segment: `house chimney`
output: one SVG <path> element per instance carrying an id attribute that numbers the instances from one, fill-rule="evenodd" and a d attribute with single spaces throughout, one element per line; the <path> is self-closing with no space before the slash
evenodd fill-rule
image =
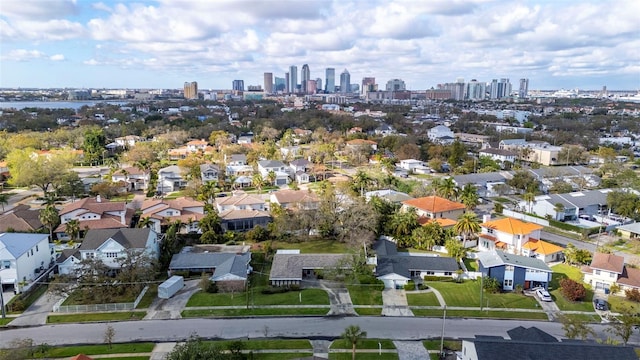
<path id="1" fill-rule="evenodd" d="M 482 219 L 483 221 L 483 223 L 485 223 L 491 220 L 491 214 L 484 214 Z"/>
<path id="2" fill-rule="evenodd" d="M 96 197 L 96 202 L 100 203 L 101 201 L 101 197 L 102 196 L 98 195 Z"/>

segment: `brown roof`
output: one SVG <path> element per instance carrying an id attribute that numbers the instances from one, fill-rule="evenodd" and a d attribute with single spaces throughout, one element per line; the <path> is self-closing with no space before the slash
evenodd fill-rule
<path id="1" fill-rule="evenodd" d="M 80 230 L 84 230 L 86 226 L 90 229 L 108 229 L 127 228 L 130 226 L 123 224 L 119 221 L 112 218 L 103 218 L 105 219 L 88 220 L 80 221 Z M 53 232 L 66 232 L 66 224 L 60 224 Z"/>
<path id="2" fill-rule="evenodd" d="M 465 205 L 461 203 L 451 201 L 447 199 L 436 196 L 429 196 L 403 201 L 403 204 L 423 210 L 432 213 L 437 213 L 455 210 L 460 210 L 465 209 Z"/>
<path id="3" fill-rule="evenodd" d="M 221 206 L 224 205 L 244 205 L 261 204 L 265 203 L 263 199 L 257 196 L 248 194 L 243 192 L 235 192 L 233 196 L 229 197 L 220 198 L 216 198 L 216 203 Z"/>
<path id="4" fill-rule="evenodd" d="M 9 229 L 13 229 L 15 231 L 27 232 L 39 229 L 43 227 L 43 225 L 39 219 L 40 210 L 33 210 L 27 205 L 18 205 L 9 212 L 1 216 L 0 217 L 0 232 L 5 232 Z"/>
<path id="5" fill-rule="evenodd" d="M 253 218 L 266 217 L 270 217 L 269 213 L 264 211 L 252 210 L 235 210 L 231 209 L 233 210 L 228 210 L 224 211 L 219 214 L 220 218 L 224 220 L 231 220 L 244 219 Z"/>
<path id="6" fill-rule="evenodd" d="M 307 190 L 281 190 L 273 193 L 278 203 L 282 204 L 291 203 L 301 203 L 318 202 L 319 200 L 315 193 Z"/>
<path id="7" fill-rule="evenodd" d="M 181 210 L 187 207 L 203 207 L 205 203 L 193 199 L 184 197 L 181 197 L 173 200 L 155 199 L 157 200 L 145 200 L 142 204 L 140 209 L 144 211 L 149 208 L 153 207 L 159 204 L 165 204 L 166 206 L 161 209 L 169 208 L 168 207 Z"/>
<path id="8" fill-rule="evenodd" d="M 590 267 L 596 269 L 608 271 L 617 273 L 622 275 L 624 268 L 624 257 L 613 254 L 595 253 L 591 262 Z"/>
<path id="9" fill-rule="evenodd" d="M 80 354 L 76 356 L 71 358 L 70 360 L 92 360 L 94 359 L 83 354 Z"/>
<path id="10" fill-rule="evenodd" d="M 102 199 L 99 203 L 96 198 L 88 197 L 69 204 L 64 207 L 60 212 L 60 215 L 65 215 L 63 214 L 69 213 L 78 209 L 85 209 L 92 212 L 100 214 L 110 211 L 125 211 L 125 202 L 111 202 L 106 199 Z"/>
<path id="11" fill-rule="evenodd" d="M 632 268 L 625 265 L 622 275 L 619 276 L 617 282 L 624 285 L 633 287 L 640 288 L 640 269 Z"/>
<path id="12" fill-rule="evenodd" d="M 136 167 L 126 167 L 121 169 L 120 169 L 113 173 L 113 175 L 124 175 L 124 171 L 125 172 L 130 175 L 141 175 L 148 174 L 148 172 L 140 169 Z"/>

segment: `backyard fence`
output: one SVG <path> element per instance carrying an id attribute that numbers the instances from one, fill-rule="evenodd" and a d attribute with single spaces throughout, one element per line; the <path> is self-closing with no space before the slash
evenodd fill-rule
<path id="1" fill-rule="evenodd" d="M 53 307 L 53 312 L 66 313 L 84 313 L 99 312 L 132 310 L 136 308 L 149 288 L 149 286 L 145 286 L 134 302 L 124 303 L 89 304 L 85 305 L 62 305 L 66 298 L 59 300 Z"/>
<path id="2" fill-rule="evenodd" d="M 526 221 L 538 224 L 539 225 L 545 226 L 549 226 L 549 221 L 532 216 L 522 213 L 504 209 L 502 214 L 506 216 Z"/>

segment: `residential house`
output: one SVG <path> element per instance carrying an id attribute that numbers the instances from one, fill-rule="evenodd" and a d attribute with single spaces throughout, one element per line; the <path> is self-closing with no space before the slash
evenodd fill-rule
<path id="1" fill-rule="evenodd" d="M 395 243 L 385 239 L 379 239 L 374 243 L 373 248 L 376 255 L 372 262 L 375 264 L 375 274 L 376 278 L 384 282 L 386 288 L 397 289 L 402 288 L 411 280 L 421 283 L 425 276 L 454 277 L 459 267 L 457 261 L 453 258 L 449 257 L 431 256 L 414 256 L 407 254 L 399 254 Z"/>
<path id="2" fill-rule="evenodd" d="M 474 174 L 454 175 L 453 178 L 456 185 L 461 188 L 468 184 L 475 186 L 480 197 L 493 197 L 514 194 L 516 189 L 508 185 L 507 186 L 507 181 L 513 177 L 513 172 L 502 171 L 500 172 L 478 173 Z"/>
<path id="3" fill-rule="evenodd" d="M 164 194 L 170 192 L 178 191 L 185 188 L 188 182 L 186 178 L 187 170 L 176 165 L 173 165 L 163 168 L 158 171 L 158 183 L 157 190 L 160 194 Z"/>
<path id="4" fill-rule="evenodd" d="M 511 291 L 518 285 L 522 286 L 524 290 L 536 287 L 542 287 L 547 289 L 552 276 L 552 270 L 540 259 L 506 253 L 498 250 L 490 250 L 477 253 L 477 258 L 479 265 L 479 270 L 483 276 L 489 277 L 497 279 L 500 284 L 502 290 Z"/>
<path id="5" fill-rule="evenodd" d="M 5 161 L 0 161 L 0 182 L 4 182 L 8 178 L 10 174 L 9 173 L 8 163 Z"/>
<path id="6" fill-rule="evenodd" d="M 374 134 L 383 136 L 383 137 L 391 135 L 398 133 L 397 132 L 393 127 L 387 124 L 384 123 L 374 130 Z"/>
<path id="7" fill-rule="evenodd" d="M 348 150 L 357 151 L 361 151 L 374 152 L 378 149 L 376 141 L 361 139 L 354 139 L 346 142 L 346 147 Z"/>
<path id="8" fill-rule="evenodd" d="M 465 212 L 465 205 L 461 203 L 456 202 L 437 196 L 429 196 L 407 200 L 402 202 L 402 210 L 415 209 L 419 217 L 427 217 L 432 219 L 441 218 L 446 218 L 456 220 Z"/>
<path id="9" fill-rule="evenodd" d="M 149 228 L 127 228 L 125 229 L 110 229 L 90 230 L 88 231 L 79 248 L 64 252 L 62 256 L 58 260 L 58 268 L 60 274 L 72 274 L 81 269 L 81 262 L 85 260 L 92 259 L 100 260 L 111 269 L 116 270 L 120 269 L 121 263 L 121 259 L 126 257 L 133 253 L 146 255 L 154 259 L 158 259 L 160 238 L 156 232 Z"/>
<path id="10" fill-rule="evenodd" d="M 118 170 L 112 174 L 111 180 L 115 183 L 121 182 L 125 184 L 126 191 L 146 191 L 148 187 L 150 179 L 150 172 L 140 169 L 136 167 L 127 167 Z"/>
<path id="11" fill-rule="evenodd" d="M 478 249 L 482 251 L 488 251 L 498 249 L 515 254 L 522 254 L 522 246 L 531 239 L 540 239 L 540 234 L 543 227 L 537 224 L 523 221 L 515 218 L 506 217 L 499 219 L 486 221 L 480 224 L 481 230 L 479 237 Z"/>
<path id="12" fill-rule="evenodd" d="M 199 152 L 204 152 L 208 146 L 208 142 L 206 140 L 202 139 L 200 140 L 192 140 L 188 142 L 187 141 L 186 147 L 188 151 L 192 153 Z"/>
<path id="13" fill-rule="evenodd" d="M 271 220 L 270 214 L 266 210 L 266 206 L 264 200 L 258 196 L 248 194 L 242 191 L 234 191 L 231 197 L 216 198 L 216 206 L 222 221 L 222 226 L 225 231 L 247 231 L 252 229 L 257 226 L 261 226 L 265 227 Z"/>
<path id="14" fill-rule="evenodd" d="M 607 199 L 607 194 L 615 190 L 609 189 L 601 189 L 597 190 L 588 190 L 576 192 L 559 194 L 552 194 L 536 196 L 533 202 L 529 203 L 524 201 L 520 202 L 519 206 L 532 212 L 538 216 L 543 217 L 551 216 L 554 219 L 560 221 L 572 221 L 582 217 L 589 218 L 606 213 L 608 208 Z"/>
<path id="15" fill-rule="evenodd" d="M 12 286 L 15 292 L 19 293 L 29 288 L 34 280 L 37 279 L 40 274 L 51 266 L 54 259 L 54 254 L 53 250 L 49 245 L 48 234 L 18 233 L 0 233 L 0 291 L 4 291 L 5 285 Z"/>
<path id="16" fill-rule="evenodd" d="M 612 254 L 608 254 L 596 252 L 593 256 L 591 264 L 588 266 L 583 266 L 582 271 L 584 274 L 584 282 L 589 284 L 596 290 L 603 290 L 607 292 L 612 284 L 617 283 L 619 278 L 625 272 L 626 268 L 623 256 Z"/>
<path id="17" fill-rule="evenodd" d="M 559 341 L 553 336 L 535 327 L 525 328 L 521 326 L 507 331 L 508 339 L 498 336 L 479 336 L 475 338 L 462 339 L 462 350 L 458 352 L 458 360 L 491 360 L 503 358 L 508 354 L 508 358 L 513 359 L 560 360 L 591 359 L 615 359 L 625 360 L 638 359 L 632 346 L 609 345 L 590 341 L 582 341 L 573 339 L 564 341 Z"/>
<path id="18" fill-rule="evenodd" d="M 212 182 L 210 181 L 217 182 L 219 179 L 219 168 L 217 165 L 213 164 L 201 164 L 200 167 L 200 171 L 201 179 L 203 183 Z"/>
<path id="19" fill-rule="evenodd" d="M 405 170 L 410 173 L 423 174 L 427 174 L 432 172 L 425 162 L 419 160 L 413 159 L 405 159 L 399 161 L 399 167 Z"/>
<path id="20" fill-rule="evenodd" d="M 580 191 L 599 186 L 601 179 L 595 174 L 593 169 L 581 166 L 556 166 L 558 167 L 549 168 L 527 169 L 541 184 L 540 188 L 545 193 L 550 190 L 554 183 L 558 182 L 570 184 L 574 190 L 580 190 Z"/>
<path id="21" fill-rule="evenodd" d="M 142 137 L 134 135 L 129 135 L 122 137 L 118 137 L 114 139 L 115 144 L 119 147 L 124 148 L 130 147 L 134 147 L 136 143 L 146 141 L 146 139 Z"/>
<path id="22" fill-rule="evenodd" d="M 510 139 L 506 140 L 502 140 L 499 145 L 500 149 L 513 151 L 518 154 L 518 158 L 521 160 L 533 163 L 537 163 L 545 166 L 558 165 L 563 164 L 558 155 L 562 149 L 562 147 L 550 145 L 549 143 L 542 141 L 530 141 L 528 142 L 524 139 Z"/>
<path id="23" fill-rule="evenodd" d="M 269 173 L 273 172 L 275 175 L 273 185 L 280 186 L 287 185 L 290 181 L 288 172 L 290 168 L 281 161 L 277 160 L 262 160 L 258 162 L 258 169 L 263 179 L 267 180 L 269 177 Z"/>
<path id="24" fill-rule="evenodd" d="M 253 143 L 253 133 L 248 133 L 244 134 L 241 134 L 237 139 L 237 144 L 244 144 L 244 145 Z"/>
<path id="25" fill-rule="evenodd" d="M 491 137 L 487 135 L 483 135 L 466 133 L 455 133 L 455 137 L 461 142 L 467 145 L 478 146 L 489 143 Z"/>
<path id="26" fill-rule="evenodd" d="M 479 157 L 485 156 L 495 161 L 499 164 L 502 169 L 509 168 L 507 163 L 514 164 L 517 159 L 517 154 L 513 151 L 494 148 L 486 148 L 478 152 Z"/>
<path id="27" fill-rule="evenodd" d="M 245 154 L 233 154 L 228 156 L 226 155 L 224 156 L 225 164 L 228 166 L 238 166 L 247 165 L 247 158 Z"/>
<path id="28" fill-rule="evenodd" d="M 299 286 L 304 285 L 303 281 L 306 279 L 316 279 L 316 271 L 334 270 L 338 267 L 345 270 L 351 268 L 349 260 L 351 255 L 343 254 L 300 254 L 299 250 L 280 250 L 274 255 L 269 276 L 270 285 L 275 286 Z"/>
<path id="29" fill-rule="evenodd" d="M 297 159 L 289 162 L 289 167 L 291 168 L 290 172 L 294 175 L 296 183 L 300 184 L 309 183 L 311 178 L 309 172 L 312 168 L 312 163 L 305 159 Z"/>
<path id="30" fill-rule="evenodd" d="M 305 210 L 318 209 L 320 201 L 316 194 L 309 190 L 280 190 L 270 194 L 270 203 L 279 205 L 283 208 L 289 210 L 299 209 L 300 210 Z"/>
<path id="31" fill-rule="evenodd" d="M 303 148 L 299 146 L 295 145 L 296 146 L 284 146 L 280 148 L 280 152 L 281 154 L 283 159 L 291 159 L 300 156 L 301 153 Z"/>
<path id="32" fill-rule="evenodd" d="M 178 254 L 173 255 L 169 267 L 170 274 L 177 272 L 188 272 L 194 274 L 199 274 L 206 273 L 212 275 L 208 278 L 216 284 L 220 292 L 237 292 L 244 291 L 249 275 L 253 269 L 250 265 L 251 257 L 251 252 L 245 251 L 228 251 L 222 246 L 217 246 L 213 247 L 204 245 L 202 246 L 186 247 Z"/>
<path id="33" fill-rule="evenodd" d="M 400 205 L 404 201 L 409 200 L 414 198 L 405 193 L 389 189 L 385 189 L 381 190 L 370 191 L 365 193 L 365 198 L 367 202 L 371 200 L 371 198 L 376 197 L 396 205 Z"/>
<path id="34" fill-rule="evenodd" d="M 28 205 L 20 204 L 0 216 L 0 233 L 7 232 L 35 232 L 44 227 L 39 218 L 40 211 L 31 209 Z"/>
<path id="35" fill-rule="evenodd" d="M 198 222 L 205 216 L 204 207 L 204 203 L 190 198 L 182 197 L 173 200 L 161 199 L 144 200 L 140 208 L 140 221 L 148 217 L 151 224 L 151 228 L 158 233 L 162 233 L 163 228 L 179 221 L 184 225 L 177 231 L 180 233 L 202 233 Z"/>
<path id="36" fill-rule="evenodd" d="M 453 143 L 455 140 L 455 136 L 454 132 L 450 130 L 447 126 L 441 125 L 437 125 L 429 130 L 427 135 L 430 141 L 434 143 L 447 144 Z"/>
<path id="37" fill-rule="evenodd" d="M 132 209 L 126 209 L 126 202 L 117 202 L 103 201 L 99 195 L 94 198 L 85 198 L 66 205 L 59 212 L 61 223 L 54 231 L 58 239 L 67 240 L 70 238 L 66 232 L 66 224 L 72 220 L 76 220 L 80 222 L 79 228 L 83 231 L 86 229 L 116 229 L 129 227 L 134 213 Z"/>
<path id="38" fill-rule="evenodd" d="M 627 240 L 636 239 L 640 238 L 640 223 L 635 222 L 637 223 L 633 223 L 617 227 L 616 229 L 620 237 Z M 0 219 L 0 224 L 2 221 L 0 217 Z"/>

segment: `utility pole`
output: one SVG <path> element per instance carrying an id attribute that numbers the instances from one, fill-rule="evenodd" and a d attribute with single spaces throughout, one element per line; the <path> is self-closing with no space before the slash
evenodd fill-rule
<path id="1" fill-rule="evenodd" d="M 0 277 L 0 305 L 1 309 L 2 319 L 4 319 L 6 318 L 6 314 L 4 301 L 3 292 L 3 288 L 1 276 Z"/>
<path id="2" fill-rule="evenodd" d="M 480 311 L 484 310 L 483 309 L 483 275 L 481 275 L 480 290 Z"/>
<path id="3" fill-rule="evenodd" d="M 445 357 L 444 356 L 444 346 L 443 348 L 444 340 L 445 327 L 446 313 L 446 304 L 444 307 L 443 317 L 442 328 L 441 338 L 440 351 L 441 358 Z"/>

